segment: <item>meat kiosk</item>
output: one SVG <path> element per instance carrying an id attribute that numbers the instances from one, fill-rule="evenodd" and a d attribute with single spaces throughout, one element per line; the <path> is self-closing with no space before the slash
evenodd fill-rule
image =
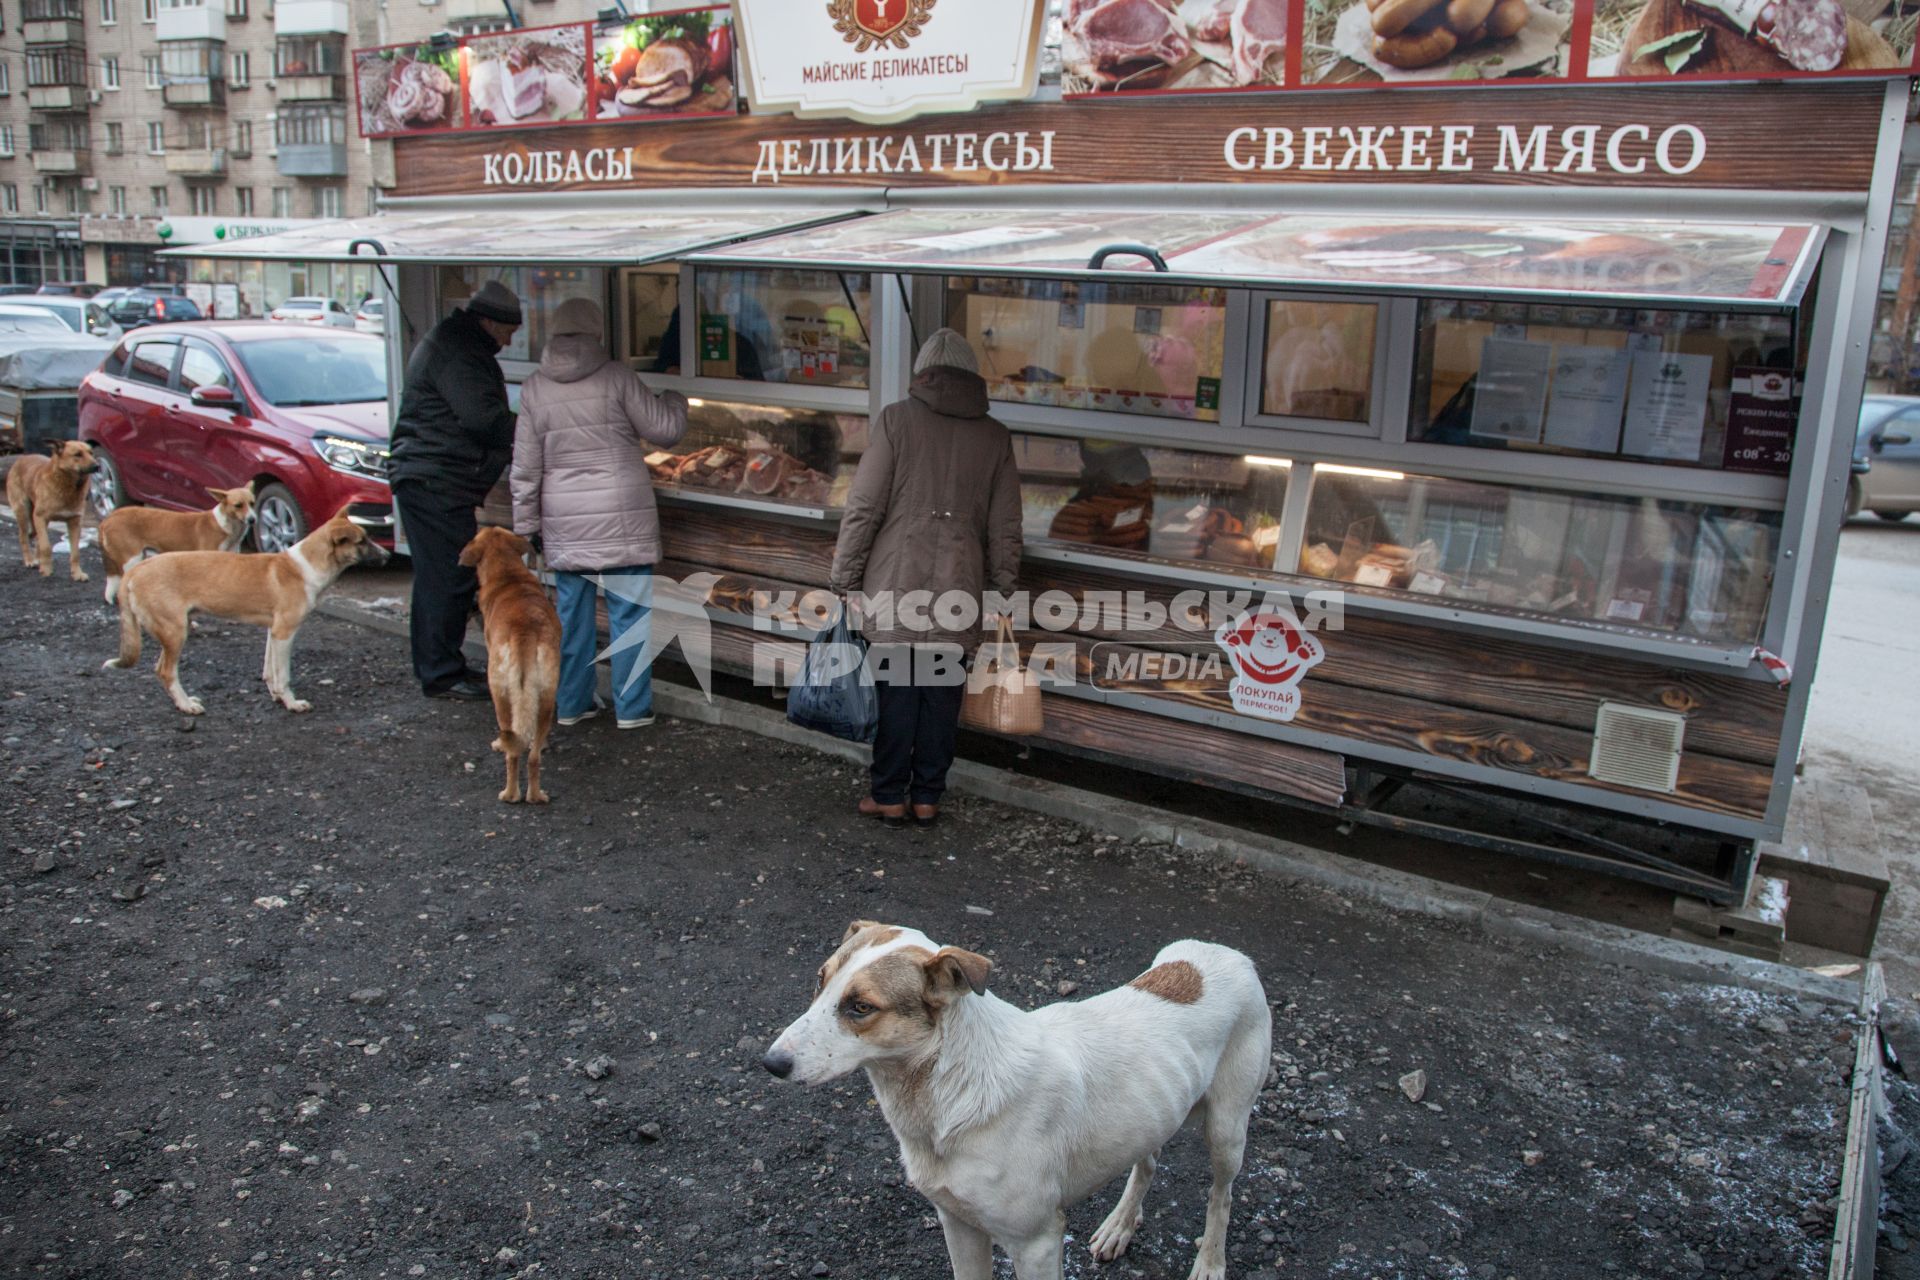
<path id="1" fill-rule="evenodd" d="M 246 242 L 232 256 L 378 261 L 391 285 L 395 374 L 423 330 L 492 276 L 518 289 L 530 321 L 501 359 L 513 383 L 533 372 L 556 304 L 583 295 L 606 304 L 612 348 L 651 383 L 693 398 L 688 439 L 655 459 L 669 578 L 706 582 L 718 666 L 749 674 L 759 645 L 798 651 L 776 616 L 827 583 L 839 510 L 878 408 L 905 395 L 917 340 L 944 323 L 971 339 L 1022 469 L 1026 542 L 1021 588 L 1039 599 L 1022 637 L 1059 657 L 1037 746 L 1394 828 L 1617 873 L 1723 903 L 1746 893 L 1760 844 L 1782 835 L 1820 643 L 1909 86 L 1903 72 L 1737 67 L 1742 82 L 1691 83 L 1684 58 L 1622 45 L 1613 58 L 1682 64 L 1659 78 L 1600 75 L 1609 5 L 1534 5 L 1561 43 L 1531 77 L 1395 81 L 1355 54 L 1340 74 L 1315 65 L 1310 13 L 1295 5 L 1268 84 L 1204 57 L 1197 20 L 1159 76 L 1099 64 L 1080 21 L 1102 4 L 1069 5 L 1061 94 L 1034 85 L 1045 30 L 1032 0 L 993 0 L 960 30 L 938 30 L 959 3 L 916 0 L 914 41 L 869 40 L 871 0 L 747 5 L 664 39 L 692 40 L 732 18 L 753 111 L 606 114 L 633 72 L 602 60 L 583 119 L 422 132 L 395 140 L 397 181 L 381 215 Z M 1673 45 L 1731 48 L 1741 33 L 1706 5 Z"/>

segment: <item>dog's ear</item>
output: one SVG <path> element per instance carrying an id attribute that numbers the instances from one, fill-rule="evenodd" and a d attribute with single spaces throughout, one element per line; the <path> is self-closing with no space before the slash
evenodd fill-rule
<path id="1" fill-rule="evenodd" d="M 842 936 L 841 945 L 851 940 L 858 934 L 868 929 L 882 927 L 877 921 L 859 919 L 851 922 Z"/>
<path id="2" fill-rule="evenodd" d="M 924 964 L 929 995 L 940 999 L 955 998 L 969 991 L 976 995 L 985 995 L 992 966 L 988 958 L 959 948 L 944 947 Z"/>
<path id="3" fill-rule="evenodd" d="M 458 562 L 461 566 L 471 568 L 477 567 L 482 556 L 483 548 L 480 541 L 477 537 L 465 547 L 460 554 Z"/>

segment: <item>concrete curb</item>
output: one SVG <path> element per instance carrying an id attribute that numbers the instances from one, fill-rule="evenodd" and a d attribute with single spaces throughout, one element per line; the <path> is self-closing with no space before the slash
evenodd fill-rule
<path id="1" fill-rule="evenodd" d="M 1861 984 L 1519 903 L 1288 841 L 960 760 L 949 777 L 954 790 L 1127 839 L 1163 843 L 1227 863 L 1244 864 L 1280 881 L 1308 884 L 1395 910 L 1469 924 L 1496 938 L 1554 946 L 1601 962 L 1619 964 L 1680 980 L 1729 985 L 1852 1006 L 1860 1000 Z M 748 732 L 860 764 L 869 758 L 868 748 L 794 726 L 778 711 L 723 698 L 709 700 L 696 689 L 656 679 L 655 708 L 675 718 Z M 406 623 L 337 597 L 320 601 L 319 613 L 397 636 L 407 635 Z"/>

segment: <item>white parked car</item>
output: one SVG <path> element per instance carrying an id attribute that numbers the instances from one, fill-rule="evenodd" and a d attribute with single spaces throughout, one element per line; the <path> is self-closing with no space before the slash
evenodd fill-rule
<path id="1" fill-rule="evenodd" d="M 69 331 L 117 342 L 124 332 L 121 326 L 114 322 L 104 306 L 92 299 L 69 295 L 34 294 L 21 296 L 10 300 L 12 304 L 35 307 L 48 312 L 60 320 Z"/>
<path id="2" fill-rule="evenodd" d="M 385 330 L 384 300 L 379 298 L 369 298 L 362 303 L 354 316 L 354 327 L 361 332 L 384 335 Z"/>
<path id="3" fill-rule="evenodd" d="M 44 309 L 17 305 L 16 299 L 8 298 L 4 303 L 0 303 L 0 333 L 14 334 L 25 333 L 42 334 L 52 337 L 68 338 L 72 336 L 72 332 L 60 318 Z"/>
<path id="4" fill-rule="evenodd" d="M 345 328 L 354 328 L 354 317 L 333 297 L 290 297 L 270 313 L 270 320 L 330 325 Z"/>

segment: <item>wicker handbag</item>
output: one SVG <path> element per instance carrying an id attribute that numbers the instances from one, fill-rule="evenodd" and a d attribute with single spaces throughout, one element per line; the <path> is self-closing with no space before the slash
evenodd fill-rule
<path id="1" fill-rule="evenodd" d="M 1022 664 L 1009 619 L 1000 618 L 995 639 L 982 644 L 976 653 L 961 710 L 960 723 L 969 729 L 1009 736 L 1031 736 L 1040 732 L 1045 722 L 1039 680 Z"/>

